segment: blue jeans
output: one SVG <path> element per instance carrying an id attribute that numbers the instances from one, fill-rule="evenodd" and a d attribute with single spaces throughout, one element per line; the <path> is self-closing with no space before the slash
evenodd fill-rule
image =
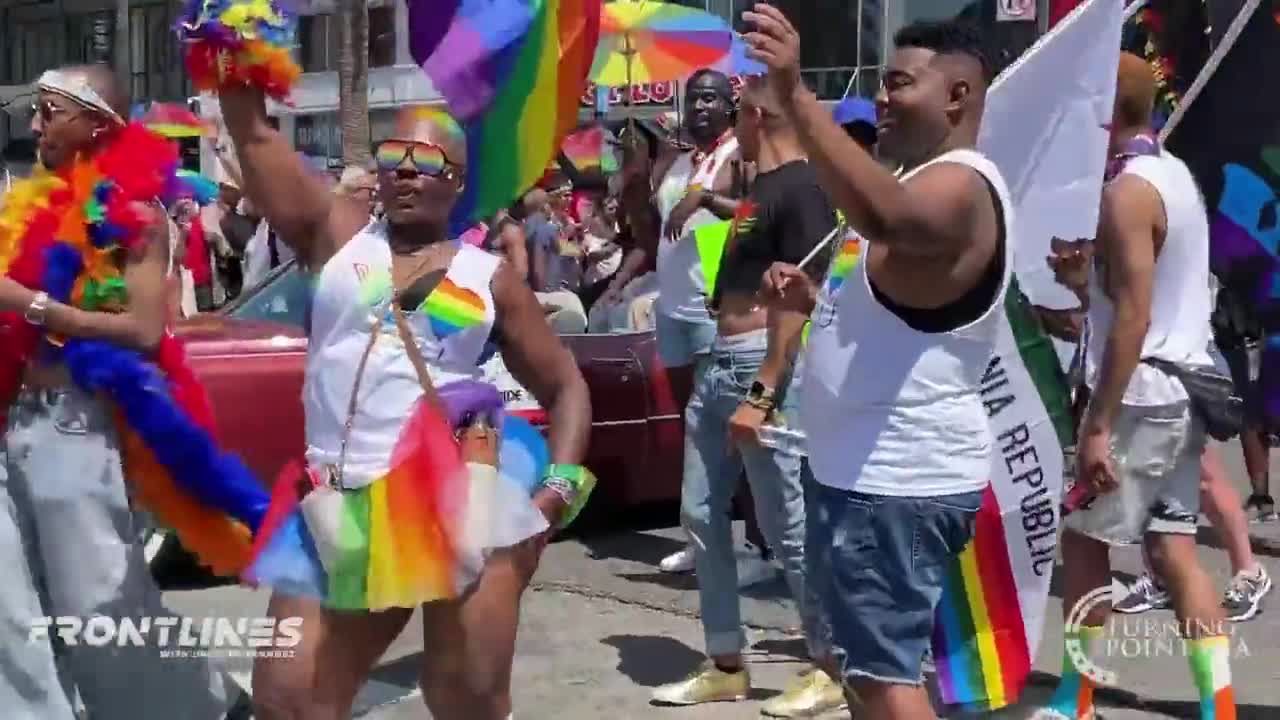
<path id="1" fill-rule="evenodd" d="M 75 389 L 40 391 L 24 391 L 9 410 L 8 426 L 0 456 L 0 565 L 7 574 L 0 588 L 0 703 L 5 717 L 73 720 L 72 697 L 76 689 L 94 720 L 218 720 L 226 713 L 231 682 L 206 659 L 164 657 L 158 645 L 135 646 L 68 644 L 44 637 L 29 642 L 31 620 L 44 616 L 71 616 L 85 620 L 97 614 L 139 622 L 146 616 L 169 616 L 135 537 L 135 517 L 129 504 L 112 417 L 104 402 Z"/>
<path id="2" fill-rule="evenodd" d="M 800 607 L 806 638 L 813 637 L 810 619 L 816 617 L 805 601 L 804 578 L 804 498 L 800 479 L 802 456 L 781 453 L 753 444 L 729 448 L 728 421 L 746 395 L 766 354 L 764 347 L 736 352 L 713 351 L 703 362 L 686 414 L 685 455 L 682 500 L 682 523 L 690 537 L 694 552 L 707 654 L 715 656 L 739 653 L 745 646 L 739 606 L 737 570 L 731 526 L 731 507 L 741 472 L 745 468 L 762 534 L 781 564 L 792 595 Z M 795 417 L 796 388 L 784 392 L 781 407 L 788 417 Z"/>
<path id="3" fill-rule="evenodd" d="M 684 367 L 700 361 L 709 352 L 716 337 L 717 331 L 716 323 L 709 318 L 700 322 L 681 320 L 656 313 L 655 324 L 657 351 L 664 366 L 668 368 Z"/>
<path id="4" fill-rule="evenodd" d="M 934 618 L 948 571 L 954 559 L 971 540 L 983 492 L 931 497 L 899 497 L 871 495 L 824 486 L 805 473 L 810 492 L 808 509 L 807 570 L 813 596 L 819 600 L 817 627 L 829 629 L 833 652 L 845 681 L 861 679 L 898 684 L 921 685 L 923 660 L 929 649 L 934 627 Z"/>

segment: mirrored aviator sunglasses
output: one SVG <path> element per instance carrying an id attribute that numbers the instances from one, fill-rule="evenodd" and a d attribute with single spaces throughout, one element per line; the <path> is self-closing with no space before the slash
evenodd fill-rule
<path id="1" fill-rule="evenodd" d="M 375 158 L 378 169 L 382 171 L 393 171 L 400 167 L 407 157 L 418 173 L 434 177 L 441 176 L 449 162 L 442 148 L 434 144 L 393 140 L 379 143 L 375 152 Z"/>

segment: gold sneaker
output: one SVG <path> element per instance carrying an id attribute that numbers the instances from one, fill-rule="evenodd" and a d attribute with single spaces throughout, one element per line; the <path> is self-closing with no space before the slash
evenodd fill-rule
<path id="1" fill-rule="evenodd" d="M 781 694 L 770 699 L 761 706 L 761 714 L 768 717 L 789 718 L 811 717 L 835 710 L 846 708 L 847 703 L 842 686 L 821 669 L 811 668 L 802 672 L 794 682 Z"/>
<path id="2" fill-rule="evenodd" d="M 684 680 L 660 686 L 652 693 L 652 702 L 669 705 L 692 705 L 710 702 L 739 701 L 747 699 L 751 687 L 749 673 L 745 666 L 738 673 L 727 673 L 717 668 L 712 661 L 707 661 Z"/>

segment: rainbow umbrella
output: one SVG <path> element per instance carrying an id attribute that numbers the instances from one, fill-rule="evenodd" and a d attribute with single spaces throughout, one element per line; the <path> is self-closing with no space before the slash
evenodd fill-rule
<path id="1" fill-rule="evenodd" d="M 628 86 L 638 83 L 648 83 L 681 80 L 698 68 L 711 66 L 723 59 L 731 48 L 734 33 L 723 19 L 702 10 L 659 2 L 641 0 L 612 2 L 604 5 L 601 21 L 601 34 L 590 76 L 597 84 L 609 86 Z"/>
<path id="2" fill-rule="evenodd" d="M 166 137 L 173 138 L 199 137 L 208 134 L 207 124 L 199 117 L 184 107 L 171 103 L 154 102 L 137 120 L 151 130 Z"/>

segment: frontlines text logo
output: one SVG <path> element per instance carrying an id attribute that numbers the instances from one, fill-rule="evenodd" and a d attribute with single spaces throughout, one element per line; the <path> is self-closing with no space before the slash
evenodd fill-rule
<path id="1" fill-rule="evenodd" d="M 1085 630 L 1087 619 L 1093 609 L 1106 603 L 1109 608 L 1114 600 L 1127 596 L 1129 589 L 1114 578 L 1110 586 L 1097 588 L 1081 598 L 1068 613 L 1064 627 L 1066 651 L 1077 671 L 1096 685 L 1104 687 L 1117 687 L 1118 674 L 1109 666 L 1125 662 L 1167 657 L 1188 658 L 1191 652 L 1188 640 L 1197 637 L 1225 636 L 1228 640 L 1232 659 L 1251 657 L 1251 653 L 1243 636 L 1236 632 L 1237 626 L 1223 619 L 1212 623 L 1192 619 L 1181 621 L 1174 619 L 1111 613 L 1107 625 L 1092 631 L 1092 638 Z"/>
<path id="2" fill-rule="evenodd" d="M 71 616 L 45 617 L 33 619 L 29 629 L 28 643 L 36 643 L 55 637 L 66 645 L 134 647 L 155 646 L 166 657 L 293 657 L 295 648 L 301 640 L 302 617 L 216 618 L 198 618 L 167 616 L 146 616 L 138 618 L 97 616 L 86 618 Z"/>

